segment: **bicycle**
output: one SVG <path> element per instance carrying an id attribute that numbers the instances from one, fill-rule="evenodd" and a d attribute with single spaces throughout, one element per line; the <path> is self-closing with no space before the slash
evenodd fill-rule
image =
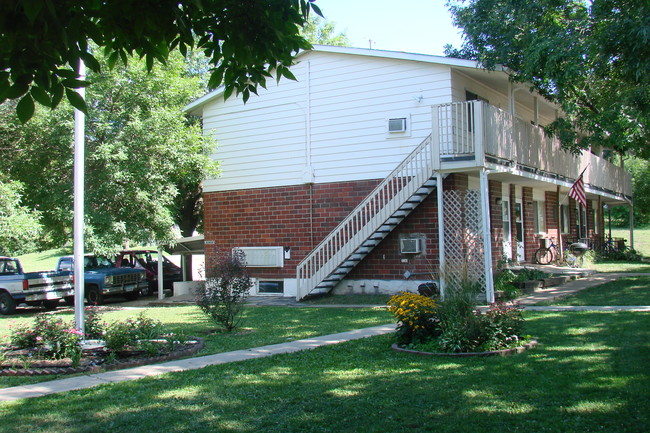
<path id="1" fill-rule="evenodd" d="M 555 243 L 553 238 L 551 238 L 551 244 L 547 247 L 541 247 L 535 251 L 534 256 L 535 260 L 538 264 L 547 265 L 554 262 L 558 260 L 561 255 L 560 254 L 559 246 Z"/>
<path id="2" fill-rule="evenodd" d="M 535 260 L 538 264 L 547 265 L 552 263 L 556 263 L 560 265 L 565 265 L 574 268 L 581 267 L 583 262 L 583 256 L 577 256 L 572 252 L 570 248 L 565 248 L 563 254 L 560 254 L 559 246 L 555 243 L 553 238 L 551 238 L 551 244 L 547 247 L 541 247 L 535 251 L 534 256 Z"/>

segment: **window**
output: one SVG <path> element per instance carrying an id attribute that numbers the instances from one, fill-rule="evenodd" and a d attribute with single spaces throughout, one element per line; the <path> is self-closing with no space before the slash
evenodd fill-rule
<path id="1" fill-rule="evenodd" d="M 259 281 L 258 292 L 260 294 L 284 294 L 284 281 Z"/>
<path id="2" fill-rule="evenodd" d="M 545 204 L 545 201 L 533 201 L 533 208 L 534 218 L 533 220 L 535 233 L 541 233 L 546 232 Z"/>
<path id="3" fill-rule="evenodd" d="M 565 205 L 561 205 L 560 209 L 561 215 L 561 233 L 566 234 L 566 233 L 570 233 L 569 218 L 569 207 Z"/>

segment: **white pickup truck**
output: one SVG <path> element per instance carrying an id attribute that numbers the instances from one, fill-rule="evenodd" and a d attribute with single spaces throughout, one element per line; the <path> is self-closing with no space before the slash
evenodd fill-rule
<path id="1" fill-rule="evenodd" d="M 66 271 L 44 271 L 24 273 L 18 258 L 0 257 L 0 314 L 7 315 L 14 313 L 17 305 L 24 303 L 31 306 L 37 306 L 41 305 L 50 310 L 55 309 L 59 303 L 60 299 L 73 296 L 74 292 L 72 272 Z"/>

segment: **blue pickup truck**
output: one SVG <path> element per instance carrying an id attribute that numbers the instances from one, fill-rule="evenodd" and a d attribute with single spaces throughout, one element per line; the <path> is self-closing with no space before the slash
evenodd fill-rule
<path id="1" fill-rule="evenodd" d="M 30 306 L 43 306 L 49 310 L 55 309 L 59 303 L 60 299 L 72 296 L 74 292 L 72 280 L 72 272 L 66 271 L 42 271 L 25 273 L 18 259 L 9 257 L 0 257 L 0 314 L 7 315 L 14 313 L 17 305 L 25 303 Z"/>
<path id="2" fill-rule="evenodd" d="M 104 256 L 94 255 L 86 255 L 84 258 L 84 286 L 85 298 L 89 304 L 98 305 L 102 304 L 106 296 L 120 295 L 129 300 L 134 300 L 138 298 L 141 290 L 148 285 L 144 270 L 116 267 L 114 263 Z M 56 269 L 59 271 L 73 271 L 74 264 L 74 260 L 73 256 L 64 256 L 59 258 Z M 69 304 L 74 302 L 74 297 L 65 299 Z"/>

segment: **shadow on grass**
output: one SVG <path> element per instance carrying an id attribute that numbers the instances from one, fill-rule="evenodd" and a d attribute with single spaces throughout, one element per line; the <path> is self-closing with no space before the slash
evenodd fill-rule
<path id="1" fill-rule="evenodd" d="M 11 432 L 29 430 L 79 432 L 101 431 L 124 432 L 168 431 L 291 432 L 442 432 L 465 431 L 480 432 L 593 431 L 648 432 L 650 408 L 647 365 L 650 354 L 650 315 L 635 313 L 527 313 L 529 329 L 541 342 L 540 346 L 521 355 L 506 357 L 453 359 L 425 358 L 390 351 L 390 336 L 377 337 L 298 353 L 212 367 L 155 378 L 2 405 L 3 425 Z"/>

